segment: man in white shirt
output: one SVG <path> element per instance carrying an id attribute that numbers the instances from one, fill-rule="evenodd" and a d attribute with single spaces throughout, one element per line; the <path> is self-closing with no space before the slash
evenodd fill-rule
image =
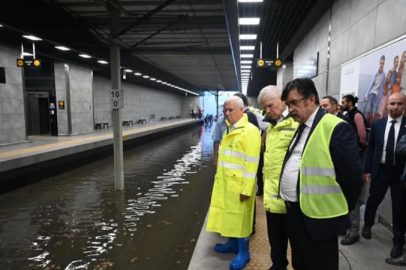
<path id="1" fill-rule="evenodd" d="M 319 102 L 318 93 L 312 80 L 308 79 L 295 79 L 287 84 L 282 94 L 282 99 L 289 109 L 289 113 L 295 121 L 301 123 L 289 147 L 283 163 L 280 184 L 280 196 L 285 202 L 287 211 L 288 227 L 288 234 L 292 250 L 292 265 L 294 269 L 319 270 L 339 270 L 338 235 L 342 228 L 349 227 L 350 223 L 347 213 L 354 209 L 363 184 L 363 173 L 360 158 L 358 154 L 357 135 L 349 124 L 319 108 Z"/>
<path id="2" fill-rule="evenodd" d="M 401 178 L 405 164 L 405 159 L 401 156 L 395 155 L 396 144 L 406 132 L 406 118 L 402 116 L 406 106 L 405 98 L 403 94 L 399 93 L 394 93 L 389 97 L 387 105 L 389 116 L 376 121 L 372 124 L 364 166 L 365 180 L 368 184 L 370 182 L 369 196 L 367 201 L 364 219 L 365 223 L 362 234 L 365 239 L 371 239 L 371 229 L 374 224 L 374 219 L 378 207 L 384 198 L 389 187 L 391 187 L 393 235 L 393 247 L 390 256 L 394 258 L 400 257 L 403 252 L 405 229 L 406 231 L 406 202 L 405 193 L 402 185 Z"/>

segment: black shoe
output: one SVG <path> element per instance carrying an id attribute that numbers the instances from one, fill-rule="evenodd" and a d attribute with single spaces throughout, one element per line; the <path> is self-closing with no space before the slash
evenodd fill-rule
<path id="1" fill-rule="evenodd" d="M 396 258 L 388 258 L 384 261 L 388 264 L 398 266 L 406 266 L 406 259 L 403 255 L 402 257 Z"/>
<path id="2" fill-rule="evenodd" d="M 263 190 L 259 190 L 256 192 L 256 196 L 263 196 Z"/>
<path id="3" fill-rule="evenodd" d="M 398 245 L 394 245 L 391 251 L 390 255 L 392 258 L 396 258 L 400 257 L 403 253 L 403 247 Z"/>
<path id="4" fill-rule="evenodd" d="M 367 239 L 371 239 L 371 228 L 364 226 L 362 230 L 362 234 L 363 238 Z"/>
<path id="5" fill-rule="evenodd" d="M 355 236 L 347 235 L 346 237 L 342 239 L 340 243 L 343 245 L 351 245 L 359 241 L 360 240 L 360 236 Z"/>

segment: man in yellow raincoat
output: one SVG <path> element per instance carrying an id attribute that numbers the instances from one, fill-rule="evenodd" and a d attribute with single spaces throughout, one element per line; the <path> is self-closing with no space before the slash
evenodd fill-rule
<path id="1" fill-rule="evenodd" d="M 207 231 L 220 233 L 224 237 L 229 237 L 228 241 L 224 244 L 216 244 L 215 249 L 217 252 L 224 253 L 231 252 L 238 253 L 237 257 L 230 263 L 230 269 L 235 270 L 243 269 L 250 259 L 249 246 L 249 237 L 252 231 L 255 197 L 256 175 L 259 161 L 261 138 L 258 128 L 248 122 L 247 115 L 243 113 L 244 107 L 243 101 L 238 96 L 231 96 L 224 104 L 224 109 L 227 125 L 227 129 L 223 136 L 218 159 L 217 170 L 212 195 L 208 218 Z"/>

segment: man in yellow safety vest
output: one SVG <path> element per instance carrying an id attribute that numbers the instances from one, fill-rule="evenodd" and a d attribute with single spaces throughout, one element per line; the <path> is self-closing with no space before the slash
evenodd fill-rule
<path id="1" fill-rule="evenodd" d="M 282 166 L 286 152 L 299 124 L 290 117 L 289 112 L 283 101 L 281 101 L 281 90 L 275 86 L 270 85 L 262 89 L 258 97 L 258 101 L 262 106 L 267 115 L 271 120 L 266 132 L 263 175 L 264 181 L 264 206 L 266 213 L 268 237 L 271 248 L 271 254 L 272 266 L 269 270 L 286 270 L 288 263 L 287 257 L 288 239 L 286 208 L 284 201 L 278 196 L 279 190 L 279 182 Z"/>
<path id="2" fill-rule="evenodd" d="M 256 176 L 259 160 L 261 140 L 260 134 L 258 128 L 248 122 L 247 115 L 243 113 L 244 107 L 243 101 L 238 96 L 231 96 L 224 104 L 224 111 L 227 125 L 227 129 L 223 136 L 217 164 L 217 168 L 209 212 L 207 227 L 207 231 L 220 233 L 224 237 L 228 237 L 228 241 L 224 244 L 216 244 L 214 249 L 218 252 L 223 253 L 231 252 L 238 253 L 237 257 L 230 263 L 230 269 L 235 270 L 243 269 L 250 259 L 249 246 L 249 237 L 252 231 L 255 197 L 255 192 Z"/>

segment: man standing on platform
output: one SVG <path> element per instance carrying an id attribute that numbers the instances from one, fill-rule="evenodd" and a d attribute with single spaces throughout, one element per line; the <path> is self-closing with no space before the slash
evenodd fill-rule
<path id="1" fill-rule="evenodd" d="M 286 204 L 288 223 L 288 235 L 292 250 L 292 265 L 295 270 L 339 270 L 338 236 L 340 229 L 346 226 L 349 227 L 348 213 L 353 209 L 360 193 L 363 182 L 363 173 L 360 158 L 358 154 L 357 135 L 349 124 L 319 108 L 319 97 L 313 81 L 309 79 L 295 79 L 287 84 L 282 94 L 282 99 L 289 109 L 291 117 L 300 125 L 289 147 L 284 160 L 280 182 L 280 195 Z"/>
<path id="2" fill-rule="evenodd" d="M 220 233 L 224 237 L 228 237 L 228 241 L 224 244 L 216 244 L 214 249 L 218 252 L 223 253 L 231 252 L 238 253 L 237 257 L 230 263 L 230 269 L 235 270 L 243 269 L 250 259 L 249 246 L 249 237 L 252 231 L 255 197 L 255 188 L 256 174 L 258 167 L 260 151 L 261 139 L 258 128 L 248 122 L 248 116 L 243 112 L 244 108 L 243 102 L 239 97 L 233 96 L 228 99 L 224 104 L 224 109 L 227 126 L 227 130 L 223 136 L 219 154 L 217 168 L 209 212 L 207 226 L 207 231 Z"/>
<path id="3" fill-rule="evenodd" d="M 402 116 L 406 107 L 404 94 L 399 93 L 394 93 L 389 97 L 387 105 L 389 116 L 376 121 L 372 124 L 365 161 L 365 166 L 364 170 L 366 182 L 370 183 L 370 195 L 368 198 L 365 211 L 365 224 L 362 231 L 362 236 L 366 239 L 371 239 L 371 229 L 374 224 L 375 215 L 378 207 L 384 198 L 388 188 L 391 187 L 392 211 L 393 235 L 393 247 L 390 256 L 394 258 L 400 257 L 403 252 L 404 238 L 406 227 L 406 207 L 405 194 L 400 175 L 402 175 L 405 164 L 405 159 L 401 156 L 395 154 L 396 144 L 406 132 L 406 118 Z"/>
<path id="4" fill-rule="evenodd" d="M 347 122 L 349 122 L 349 118 L 345 115 L 338 111 L 338 100 L 331 96 L 325 96 L 320 102 L 320 107 L 326 110 L 327 110 L 327 112 L 340 118 Z"/>
<path id="5" fill-rule="evenodd" d="M 289 263 L 287 258 L 288 238 L 288 230 L 286 208 L 284 201 L 278 196 L 279 190 L 279 182 L 282 166 L 286 152 L 299 124 L 290 117 L 289 112 L 281 98 L 281 90 L 275 86 L 269 86 L 261 90 L 258 100 L 271 120 L 266 132 L 264 159 L 264 207 L 266 211 L 268 237 L 271 248 L 271 254 L 272 266 L 268 270 L 286 270 Z"/>

